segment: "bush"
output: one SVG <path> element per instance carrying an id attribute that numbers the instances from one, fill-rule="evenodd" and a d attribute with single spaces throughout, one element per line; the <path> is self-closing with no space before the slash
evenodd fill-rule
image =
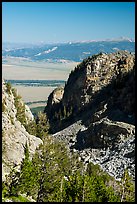
<path id="1" fill-rule="evenodd" d="M 76 172 L 75 174 L 71 175 L 67 181 L 65 181 L 64 188 L 63 187 L 64 192 L 64 196 L 63 198 L 64 202 L 115 202 L 120 201 L 120 198 L 117 193 L 115 193 L 113 188 L 106 185 L 103 178 L 102 179 L 102 175 L 99 176 L 97 172 L 96 176 L 95 173 L 92 175 L 90 175 L 85 172 L 82 174 Z"/>
<path id="2" fill-rule="evenodd" d="M 22 101 L 22 97 L 18 94 L 17 95 L 17 90 L 14 88 L 12 88 L 12 92 L 14 96 L 14 104 L 16 108 L 17 112 L 16 116 L 17 118 L 21 123 L 21 124 L 25 126 L 27 124 L 26 120 L 25 109 L 25 105 Z"/>
<path id="3" fill-rule="evenodd" d="M 24 126 L 26 130 L 29 134 L 34 135 L 36 136 L 37 134 L 37 126 L 35 120 L 30 122 L 29 123 L 24 125 Z"/>
<path id="4" fill-rule="evenodd" d="M 36 119 L 36 136 L 42 139 L 44 136 L 48 134 L 49 128 L 49 124 L 48 119 L 45 113 L 42 113 L 41 110 L 38 114 L 37 118 Z"/>
<path id="5" fill-rule="evenodd" d="M 121 184 L 120 182 L 121 190 L 121 202 L 135 202 L 135 187 L 133 183 L 132 178 L 130 177 L 127 169 L 125 169 L 122 179 Z"/>
<path id="6" fill-rule="evenodd" d="M 4 198 L 8 196 L 9 196 L 9 192 L 7 184 L 4 182 L 2 182 L 2 198 Z"/>
<path id="7" fill-rule="evenodd" d="M 7 89 L 6 90 L 8 94 L 11 94 L 11 83 L 9 82 L 6 83 L 6 87 Z"/>
<path id="8" fill-rule="evenodd" d="M 2 112 L 5 112 L 6 108 L 3 100 L 2 105 Z"/>
<path id="9" fill-rule="evenodd" d="M 26 121 L 25 108 L 25 104 L 21 101 L 21 97 L 22 96 L 18 95 L 14 98 L 14 104 L 17 110 L 17 114 L 16 115 L 17 119 L 21 122 L 22 125 L 26 125 Z"/>
<path id="10" fill-rule="evenodd" d="M 29 156 L 29 152 L 27 144 L 25 150 L 25 157 L 22 163 L 20 173 L 12 172 L 10 176 L 12 178 L 8 190 L 3 191 L 3 195 L 6 195 L 18 197 L 20 193 L 24 193 L 33 197 L 38 202 L 105 202 L 134 202 L 134 189 L 128 174 L 127 171 L 125 172 L 122 183 L 117 182 L 110 176 L 106 173 L 102 171 L 98 165 L 94 165 L 90 162 L 86 172 L 83 167 L 83 163 L 78 161 L 78 155 L 75 154 L 70 157 L 70 156 L 66 147 L 65 144 L 60 142 L 55 139 L 54 140 L 49 136 L 45 137 L 47 138 L 43 138 L 43 144 L 37 150 L 32 160 L 30 162 Z M 109 185 L 110 180 L 112 182 L 116 182 L 119 187 L 122 186 L 121 190 L 117 190 L 113 188 L 113 185 Z"/>

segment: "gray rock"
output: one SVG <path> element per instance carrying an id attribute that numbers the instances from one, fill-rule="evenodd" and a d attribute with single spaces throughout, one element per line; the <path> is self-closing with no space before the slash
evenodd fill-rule
<path id="1" fill-rule="evenodd" d="M 125 168 L 128 168 L 129 172 L 133 179 L 135 179 L 135 170 L 134 161 L 135 153 L 134 155 L 135 143 L 135 135 L 133 135 L 133 134 L 135 127 L 134 125 L 129 124 L 122 122 L 110 121 L 109 119 L 103 118 L 102 117 L 101 121 L 96 122 L 97 128 L 97 132 L 101 132 L 102 133 L 98 135 L 106 134 L 107 132 L 107 137 L 115 138 L 119 137 L 119 142 L 112 146 L 111 145 L 105 148 L 95 148 L 91 147 L 82 149 L 75 149 L 76 147 L 75 145 L 77 142 L 77 135 L 80 130 L 82 130 L 81 132 L 87 131 L 87 129 L 84 125 L 80 124 L 80 121 L 73 124 L 63 130 L 52 135 L 53 137 L 60 138 L 64 141 L 64 134 L 66 135 L 65 140 L 68 141 L 68 147 L 69 147 L 71 151 L 76 152 L 79 154 L 79 160 L 83 161 L 85 163 L 93 162 L 95 164 L 99 164 L 102 169 L 107 172 L 117 180 L 120 180 L 123 175 Z M 70 139 L 70 132 L 74 131 L 73 130 L 73 127 L 75 130 L 75 134 L 74 136 L 75 140 L 75 144 L 69 143 Z M 91 137 L 91 135 L 95 134 L 95 131 L 91 130 L 92 125 L 91 127 L 90 125 L 90 132 L 94 133 L 88 136 Z M 97 135 L 95 135 L 95 138 L 97 138 Z"/>
<path id="2" fill-rule="evenodd" d="M 10 172 L 14 165 L 15 166 L 19 169 L 21 162 L 25 155 L 24 154 L 25 146 L 27 142 L 30 154 L 30 159 L 31 159 L 36 149 L 39 145 L 43 143 L 41 139 L 29 134 L 21 123 L 17 120 L 16 115 L 17 111 L 15 106 L 14 103 L 14 97 L 12 93 L 8 94 L 6 88 L 5 82 L 3 80 L 2 93 L 2 98 L 3 102 L 7 105 L 4 112 L 2 112 L 2 158 L 3 162 L 2 167 L 2 180 L 5 181 L 6 177 Z M 26 105 L 26 119 L 29 121 L 33 120 L 32 114 L 29 109 Z"/>

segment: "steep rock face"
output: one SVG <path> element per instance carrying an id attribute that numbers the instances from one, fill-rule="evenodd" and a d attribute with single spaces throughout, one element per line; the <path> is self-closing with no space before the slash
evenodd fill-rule
<path id="1" fill-rule="evenodd" d="M 74 72 L 71 73 L 69 77 L 66 85 L 64 91 L 62 102 L 66 107 L 70 104 L 74 108 L 75 112 L 91 102 L 96 94 L 98 92 L 110 84 L 114 80 L 117 78 L 123 77 L 123 75 L 127 73 L 131 70 L 133 69 L 135 59 L 133 55 L 128 52 L 124 51 L 119 52 L 111 54 L 106 54 L 102 53 L 98 55 L 92 56 L 92 57 L 85 60 L 75 68 Z"/>
<path id="2" fill-rule="evenodd" d="M 96 120 L 98 116 L 94 113 L 102 110 L 104 105 L 108 106 L 101 117 L 104 117 L 105 113 L 111 120 L 118 120 L 135 124 L 135 116 L 134 112 L 135 106 L 135 55 L 130 53 L 126 51 L 120 51 L 117 53 L 105 54 L 103 53 L 87 58 L 72 71 L 65 86 L 60 99 L 57 103 L 52 103 L 54 100 L 54 91 L 50 94 L 45 112 L 46 112 L 51 123 L 52 131 L 55 132 L 65 127 L 63 124 L 65 119 L 69 117 L 73 118 L 79 116 L 77 115 L 82 115 L 81 111 L 85 111 L 85 109 L 90 110 L 91 114 L 94 114 L 94 119 Z M 54 125 L 56 122 L 56 128 Z"/>
<path id="3" fill-rule="evenodd" d="M 5 180 L 5 176 L 10 173 L 10 169 L 11 170 L 13 166 L 17 166 L 18 169 L 21 163 L 21 162 L 24 157 L 24 149 L 27 142 L 30 154 L 30 159 L 34 153 L 36 148 L 42 143 L 42 140 L 34 136 L 29 134 L 21 123 L 17 118 L 17 109 L 15 105 L 15 97 L 11 88 L 10 86 L 9 89 L 4 81 L 2 83 L 2 135 L 2 161 L 3 159 L 2 166 L 2 179 Z M 29 108 L 30 107 L 25 106 L 25 113 L 26 123 L 33 120 L 33 116 Z M 23 103 L 23 101 L 20 102 Z"/>
<path id="4" fill-rule="evenodd" d="M 47 106 L 45 107 L 45 111 L 48 116 L 49 120 L 51 117 L 52 119 L 56 117 L 56 111 L 57 109 L 57 114 L 60 108 L 60 106 L 64 92 L 64 87 L 57 87 L 56 89 L 52 91 L 48 98 Z M 53 122 L 55 125 L 56 127 L 56 123 Z"/>
<path id="5" fill-rule="evenodd" d="M 64 89 L 64 93 L 62 99 L 56 108 L 52 113 L 51 120 L 53 119 L 54 123 L 59 127 L 56 130 L 53 123 L 53 136 L 66 141 L 67 144 L 71 151 L 78 151 L 80 158 L 85 162 L 85 166 L 89 162 L 97 163 L 106 171 L 118 179 L 121 178 L 125 168 L 128 168 L 130 174 L 135 178 L 135 112 L 134 114 L 135 106 L 135 55 L 125 51 L 121 51 L 121 52 L 110 54 L 106 54 L 102 53 L 85 60 L 71 73 Z M 66 111 L 72 106 L 72 115 L 67 116 L 62 119 L 58 118 L 54 119 L 54 111 L 58 111 L 64 107 Z M 63 123 L 67 123 L 65 130 L 63 124 Z M 71 119 L 75 117 L 75 121 Z M 53 110 L 51 105 L 51 111 Z M 59 126 L 61 122 L 61 126 Z"/>
<path id="6" fill-rule="evenodd" d="M 55 91 L 54 89 L 50 95 L 49 95 L 47 104 L 48 108 L 49 113 L 50 112 L 52 108 L 56 107 L 57 104 L 60 103 L 60 102 L 62 99 L 64 92 L 64 87 L 59 87 L 55 89 Z"/>

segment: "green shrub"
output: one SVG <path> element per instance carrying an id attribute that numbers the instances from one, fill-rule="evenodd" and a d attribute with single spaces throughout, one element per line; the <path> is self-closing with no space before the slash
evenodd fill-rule
<path id="1" fill-rule="evenodd" d="M 6 90 L 8 94 L 11 94 L 11 84 L 12 83 L 8 82 L 6 84 Z"/>
<path id="2" fill-rule="evenodd" d="M 4 101 L 2 103 L 2 112 L 5 112 L 6 109 Z"/>
<path id="3" fill-rule="evenodd" d="M 38 202 L 105 202 L 134 202 L 134 188 L 130 178 L 127 171 L 125 173 L 122 182 L 117 182 L 110 176 L 106 173 L 101 170 L 99 166 L 89 163 L 86 172 L 83 168 L 83 163 L 78 161 L 78 155 L 75 154 L 70 157 L 67 149 L 65 144 L 54 139 L 54 141 L 50 136 L 46 136 L 48 137 L 43 138 L 43 142 L 37 150 L 32 160 L 30 162 L 29 156 L 29 152 L 27 143 L 25 149 L 25 157 L 22 162 L 21 169 L 20 173 L 12 171 L 10 177 L 12 178 L 8 190 L 3 191 L 3 197 L 8 195 L 13 197 L 14 195 L 18 200 L 20 193 L 24 193 L 31 196 Z M 111 185 L 114 182 L 121 188 L 116 189 L 108 183 L 111 181 Z M 24 198 L 20 198 L 21 202 L 25 202 L 22 199 Z"/>
<path id="4" fill-rule="evenodd" d="M 121 190 L 121 202 L 135 202 L 135 185 L 134 185 L 131 177 L 130 177 L 127 169 L 125 169 L 122 179 L 121 184 L 120 182 Z"/>
<path id="5" fill-rule="evenodd" d="M 12 116 L 10 116 L 11 124 L 14 125 L 14 120 Z"/>
<path id="6" fill-rule="evenodd" d="M 41 110 L 38 114 L 37 118 L 36 119 L 36 136 L 42 139 L 44 136 L 48 134 L 49 128 L 49 124 L 48 119 L 45 113 L 42 113 Z"/>
<path id="7" fill-rule="evenodd" d="M 26 125 L 26 121 L 25 108 L 25 104 L 21 101 L 21 97 L 22 96 L 18 95 L 14 98 L 14 104 L 17 110 L 17 114 L 16 115 L 17 119 L 21 122 L 22 125 Z"/>
<path id="8" fill-rule="evenodd" d="M 4 198 L 8 196 L 9 196 L 9 192 L 7 184 L 4 182 L 2 182 L 2 198 Z"/>
<path id="9" fill-rule="evenodd" d="M 12 88 L 12 92 L 14 96 L 15 99 L 18 95 L 17 92 L 18 91 L 14 88 Z"/>
<path id="10" fill-rule="evenodd" d="M 76 172 L 76 173 L 68 177 L 69 179 L 66 181 L 65 182 L 63 190 L 64 190 L 63 198 L 64 202 L 115 202 L 120 201 L 120 198 L 118 194 L 114 192 L 114 190 L 113 188 L 106 185 L 103 178 L 102 179 L 102 175 L 99 176 L 98 174 L 89 176 L 90 175 L 86 173 L 82 174 Z"/>
<path id="11" fill-rule="evenodd" d="M 37 134 L 37 126 L 35 120 L 33 121 L 31 121 L 24 125 L 24 126 L 26 130 L 29 134 L 34 135 L 36 136 Z"/>

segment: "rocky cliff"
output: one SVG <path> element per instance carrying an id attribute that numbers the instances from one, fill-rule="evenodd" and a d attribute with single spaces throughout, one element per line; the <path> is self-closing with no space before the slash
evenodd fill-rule
<path id="1" fill-rule="evenodd" d="M 29 149 L 30 155 L 30 159 L 34 153 L 36 148 L 42 143 L 42 140 L 34 136 L 29 134 L 26 130 L 24 126 L 24 121 L 27 125 L 30 121 L 34 120 L 33 116 L 28 106 L 25 105 L 16 91 L 7 83 L 3 80 L 2 85 L 2 178 L 3 182 L 6 178 L 5 176 L 10 173 L 11 169 L 16 166 L 17 169 L 19 169 L 21 162 L 25 155 L 24 156 L 25 145 L 27 144 Z"/>
<path id="2" fill-rule="evenodd" d="M 116 97 L 113 97 L 113 102 L 116 105 L 120 105 L 119 100 L 122 105 L 120 108 L 124 108 L 125 112 L 130 114 L 134 113 L 134 94 L 135 90 L 134 89 L 135 86 L 133 78 L 134 78 L 134 70 L 135 56 L 126 51 L 122 51 L 120 52 L 108 54 L 102 53 L 93 56 L 86 59 L 75 68 L 75 70 L 70 73 L 68 80 L 64 88 L 64 94 L 62 94 L 60 102 L 60 106 L 64 107 L 64 105 L 69 113 L 71 107 L 73 114 L 76 115 L 80 110 L 85 109 L 86 106 L 90 104 L 98 98 L 102 98 L 104 94 L 104 98 L 115 93 L 111 93 L 115 88 L 116 92 Z M 128 90 L 128 96 L 122 87 L 123 85 L 130 90 Z M 56 100 L 52 98 L 53 93 L 50 94 L 48 102 L 53 100 Z M 52 107 L 49 108 L 53 110 L 55 105 L 51 101 Z M 125 84 L 128 79 L 130 84 L 125 85 Z M 132 77 L 128 76 L 132 74 Z M 116 100 L 117 96 L 119 98 Z M 129 105 L 128 103 L 133 103 Z M 121 95 L 121 100 L 120 97 L 120 93 Z M 56 108 L 56 112 L 58 111 Z M 132 98 L 132 100 L 129 99 Z M 55 94 L 55 89 L 54 94 Z M 130 106 L 130 111 L 129 109 Z"/>
<path id="3" fill-rule="evenodd" d="M 61 99 L 56 106 L 52 101 L 52 93 L 49 97 L 50 101 L 50 106 L 45 109 L 48 115 L 51 125 L 51 130 L 55 137 L 65 140 L 71 151 L 78 151 L 85 164 L 92 161 L 101 165 L 103 169 L 118 179 L 122 176 L 124 169 L 127 168 L 134 179 L 135 173 L 135 112 L 134 114 L 135 106 L 135 55 L 125 51 L 118 51 L 120 52 L 108 54 L 102 53 L 93 56 L 86 59 L 76 67 L 74 71 L 72 71 L 64 88 L 64 92 L 61 96 Z"/>
<path id="4" fill-rule="evenodd" d="M 95 55 L 86 59 L 80 64 L 75 68 L 74 72 L 71 73 L 68 80 L 64 90 L 63 100 L 62 101 L 63 105 L 71 104 L 75 108 L 75 112 L 76 111 L 92 101 L 93 101 L 97 93 L 104 89 L 110 84 L 112 83 L 112 80 L 117 82 L 118 81 L 122 80 L 125 74 L 132 70 L 134 65 L 134 55 L 133 55 L 128 52 L 121 51 L 121 52 L 111 54 L 107 54 L 101 53 L 97 55 Z"/>

